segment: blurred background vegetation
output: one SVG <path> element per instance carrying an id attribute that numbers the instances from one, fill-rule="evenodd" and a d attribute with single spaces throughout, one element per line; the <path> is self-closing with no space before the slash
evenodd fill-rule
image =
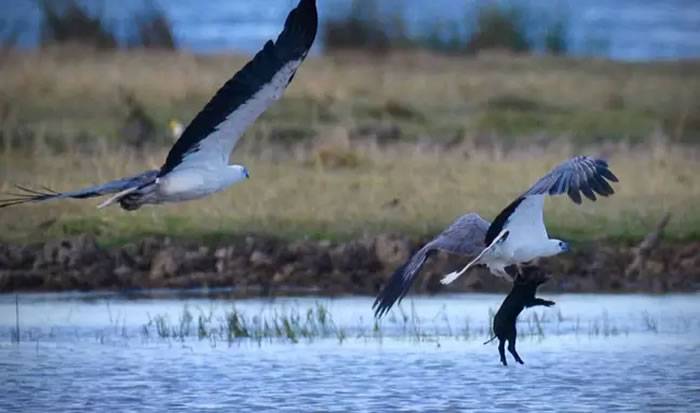
<path id="1" fill-rule="evenodd" d="M 542 16 L 535 31 L 532 23 L 539 15 L 524 3 L 481 2 L 463 24 L 437 22 L 428 31 L 414 33 L 402 13 L 387 14 L 376 0 L 353 0 L 347 15 L 324 17 L 319 39 L 324 48 L 303 66 L 284 98 L 259 120 L 240 143 L 233 160 L 248 166 L 254 179 L 207 200 L 127 214 L 118 210 L 96 211 L 90 201 L 33 205 L 0 211 L 0 238 L 21 241 L 89 232 L 106 242 L 117 243 L 147 234 L 214 237 L 251 232 L 265 232 L 286 237 L 343 238 L 384 231 L 399 231 L 422 237 L 440 229 L 461 213 L 476 211 L 489 218 L 551 166 L 573 154 L 584 153 L 607 157 L 622 181 L 614 197 L 578 208 L 559 198 L 550 203 L 547 218 L 553 230 L 578 240 L 614 239 L 632 241 L 644 235 L 666 211 L 674 215 L 668 234 L 677 240 L 700 239 L 700 185 L 696 171 L 700 154 L 700 63 L 696 60 L 625 62 L 570 56 L 568 17 L 565 13 Z M 199 54 L 178 48 L 177 36 L 163 8 L 149 1 L 130 17 L 127 32 L 78 0 L 40 1 L 40 44 L 31 50 L 17 46 L 17 29 L 11 25 L 0 26 L 0 192 L 11 191 L 13 184 L 42 185 L 63 191 L 159 166 L 179 132 L 224 82 L 245 63 L 248 57 L 229 53 Z"/>
<path id="2" fill-rule="evenodd" d="M 495 49 L 524 53 L 531 52 L 537 49 L 550 54 L 566 54 L 567 44 L 564 15 L 542 21 L 544 30 L 540 39 L 532 38 L 528 32 L 526 17 L 531 12 L 524 6 L 494 2 L 480 2 L 476 10 L 476 22 L 472 24 L 472 16 L 466 15 L 463 22 L 436 22 L 426 33 L 413 34 L 409 32 L 407 20 L 400 12 L 387 16 L 381 13 L 376 0 L 353 0 L 349 14 L 326 22 L 323 27 L 325 43 L 328 50 L 361 49 L 380 51 L 400 49 L 425 49 L 454 54 L 475 54 L 482 50 Z M 473 30 L 470 34 L 464 29 L 473 26 Z"/>
<path id="3" fill-rule="evenodd" d="M 122 47 L 135 47 L 165 49 L 172 50 L 176 48 L 176 44 L 170 23 L 162 10 L 151 1 L 145 1 L 142 9 L 129 17 L 132 23 L 126 41 L 120 42 L 119 37 L 104 17 L 97 13 L 91 13 L 88 8 L 77 0 L 37 0 L 41 10 L 42 19 L 40 28 L 41 32 L 40 42 L 43 47 L 59 44 L 74 44 L 101 49 L 114 49 Z"/>

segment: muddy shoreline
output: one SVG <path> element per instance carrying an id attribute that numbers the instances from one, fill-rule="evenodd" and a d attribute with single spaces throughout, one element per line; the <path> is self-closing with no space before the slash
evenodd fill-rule
<path id="1" fill-rule="evenodd" d="M 345 242 L 315 241 L 286 241 L 259 236 L 244 236 L 219 245 L 203 246 L 190 242 L 165 238 L 147 238 L 138 242 L 114 248 L 102 248 L 94 237 L 87 235 L 29 245 L 0 244 L 0 292 L 101 291 L 208 288 L 231 288 L 236 296 L 249 297 L 300 294 L 334 295 L 343 294 L 376 294 L 395 270 L 427 239 L 411 239 L 395 234 L 383 234 Z M 635 256 L 635 247 L 602 242 L 577 246 L 571 253 L 548 260 L 541 265 L 554 277 L 542 290 L 554 292 L 635 292 L 654 293 L 700 291 L 700 242 L 664 243 L 653 251 L 641 271 L 625 272 Z M 413 289 L 414 293 L 459 292 L 502 292 L 509 288 L 508 284 L 479 269 L 470 272 L 447 289 L 438 282 L 440 276 L 463 264 L 465 259 L 441 253 L 430 258 Z"/>

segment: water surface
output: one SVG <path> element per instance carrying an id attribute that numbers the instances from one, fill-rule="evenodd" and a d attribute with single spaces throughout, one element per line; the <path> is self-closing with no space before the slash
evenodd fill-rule
<path id="1" fill-rule="evenodd" d="M 15 320 L 15 296 L 0 295 L 0 371 L 4 371 L 0 411 L 452 411 L 456 410 L 509 411 L 528 409 L 547 411 L 696 411 L 700 404 L 700 295 L 553 295 L 557 307 L 525 311 L 520 318 L 518 349 L 527 365 L 500 366 L 495 345 L 481 345 L 488 333 L 489 311 L 497 308 L 503 296 L 488 294 L 466 294 L 411 298 L 378 327 L 372 323 L 371 298 L 289 298 L 273 300 L 242 300 L 214 299 L 198 294 L 176 297 L 136 298 L 110 294 L 29 294 L 19 296 L 21 343 L 12 343 Z M 235 307 L 238 314 L 270 320 L 276 316 L 324 308 L 333 320 L 328 334 L 298 339 L 296 344 L 285 338 L 227 340 L 218 335 L 199 339 L 195 331 L 183 337 L 162 337 L 154 333 L 151 320 L 160 317 L 176 327 L 185 312 L 211 315 L 213 329 Z M 151 334 L 143 333 L 150 320 Z"/>
<path id="2" fill-rule="evenodd" d="M 700 3 L 696 0 L 503 0 L 500 2 L 525 7 L 529 36 L 536 40 L 543 37 L 542 31 L 553 21 L 565 20 L 567 42 L 572 54 L 602 56 L 626 60 L 646 60 L 700 57 Z M 254 52 L 267 40 L 276 36 L 289 10 L 296 4 L 297 0 L 270 0 L 260 1 L 238 0 L 213 0 L 206 3 L 194 0 L 168 0 L 158 2 L 170 20 L 176 37 L 180 45 L 188 49 L 205 52 L 231 50 Z M 413 34 L 430 33 L 438 26 L 458 29 L 466 34 L 474 30 L 476 10 L 479 4 L 491 1 L 433 0 L 382 0 L 377 2 L 380 6 L 380 12 L 388 19 L 398 14 L 406 21 L 407 29 Z M 27 47 L 35 46 L 39 42 L 41 15 L 36 0 L 0 0 L 0 33 L 18 28 L 20 45 Z M 124 0 L 120 1 L 82 1 L 94 9 L 121 37 L 126 38 L 133 29 L 132 15 L 143 8 L 144 0 Z M 321 22 L 348 14 L 353 0 L 318 0 Z M 323 39 L 321 35 L 316 47 L 322 49 Z"/>

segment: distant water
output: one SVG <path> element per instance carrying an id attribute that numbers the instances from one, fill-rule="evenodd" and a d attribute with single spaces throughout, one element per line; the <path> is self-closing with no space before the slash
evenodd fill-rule
<path id="1" fill-rule="evenodd" d="M 488 326 L 488 308 L 496 309 L 503 297 L 495 294 L 470 294 L 409 298 L 404 304 L 404 312 L 419 318 L 427 338 L 418 340 L 386 320 L 381 338 L 374 337 L 369 298 L 293 298 L 273 300 L 231 300 L 196 297 L 135 299 L 117 295 L 79 294 L 20 295 L 21 344 L 11 344 L 10 336 L 15 324 L 14 295 L 0 295 L 0 370 L 3 376 L 0 411 L 42 412 L 47 411 L 327 411 L 331 412 L 418 411 L 661 411 L 697 411 L 700 404 L 700 314 L 699 294 L 658 296 L 630 295 L 542 295 L 557 301 L 556 307 L 534 311 L 528 309 L 521 317 L 519 351 L 527 365 L 500 366 L 495 344 L 481 345 L 486 332 L 466 338 L 460 329 L 478 331 Z M 195 313 L 213 313 L 215 318 L 233 306 L 251 315 L 265 315 L 296 307 L 302 315 L 320 302 L 328 308 L 337 327 L 345 328 L 349 335 L 341 343 L 338 339 L 302 340 L 298 345 L 278 340 L 257 343 L 249 339 L 231 343 L 190 338 L 183 340 L 146 337 L 140 332 L 149 319 L 163 314 L 175 321 L 185 306 Z M 541 322 L 542 334 L 531 336 L 533 313 Z"/>
<path id="2" fill-rule="evenodd" d="M 503 0 L 507 3 L 525 4 L 531 12 L 529 17 L 531 34 L 536 37 L 542 33 L 541 21 L 566 15 L 569 29 L 568 37 L 572 54 L 605 56 L 623 60 L 650 60 L 700 57 L 700 0 L 522 0 Z M 200 52 L 240 51 L 255 52 L 264 41 L 277 35 L 288 11 L 296 4 L 296 0 L 270 0 L 260 1 L 230 0 L 213 0 L 205 2 L 194 0 L 160 0 L 160 4 L 173 23 L 176 36 L 182 46 Z M 387 15 L 399 13 L 405 17 L 412 33 L 429 32 L 434 25 L 464 25 L 464 21 L 472 23 L 476 1 L 456 0 L 381 0 L 380 5 Z M 40 18 L 36 0 L 0 0 L 0 33 L 14 27 L 21 29 L 20 44 L 28 48 L 37 44 Z M 129 29 L 129 16 L 144 5 L 143 0 L 124 0 L 120 1 L 88 1 L 105 16 L 112 26 L 125 36 Z M 318 0 L 321 20 L 343 15 L 350 10 L 352 0 Z M 317 49 L 322 49 L 323 39 L 319 39 Z"/>

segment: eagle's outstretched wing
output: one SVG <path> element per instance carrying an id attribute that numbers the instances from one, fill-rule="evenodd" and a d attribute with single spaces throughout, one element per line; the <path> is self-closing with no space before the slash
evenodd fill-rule
<path id="1" fill-rule="evenodd" d="M 577 205 L 582 202 L 581 193 L 592 201 L 597 200 L 595 193 L 605 197 L 613 194 L 614 190 L 607 181 L 618 182 L 618 178 L 611 172 L 606 161 L 586 156 L 576 156 L 558 165 L 540 179 L 529 189 L 505 208 L 494 220 L 487 233 L 484 244 L 489 245 L 501 232 L 508 225 L 513 225 L 522 220 L 524 226 L 531 227 L 536 226 L 538 231 L 544 231 L 544 225 L 542 217 L 543 199 L 544 195 L 554 195 L 567 194 Z"/>
<path id="2" fill-rule="evenodd" d="M 400 302 L 407 293 L 428 257 L 432 253 L 439 250 L 458 255 L 467 256 L 473 256 L 483 249 L 483 240 L 489 226 L 488 222 L 475 213 L 471 213 L 462 216 L 457 219 L 445 230 L 415 253 L 409 260 L 395 271 L 388 283 L 378 295 L 373 305 L 376 317 L 380 318 L 388 312 L 396 302 Z"/>
<path id="3" fill-rule="evenodd" d="M 318 19 L 315 0 L 301 0 L 296 8 L 292 10 L 288 16 L 283 30 L 275 42 L 269 41 L 264 45 L 263 49 L 222 87 L 185 129 L 170 151 L 159 175 L 163 176 L 180 166 L 186 167 L 216 164 L 227 165 L 230 154 L 242 135 L 274 102 L 280 98 L 308 53 L 315 39 L 318 23 Z"/>
<path id="4" fill-rule="evenodd" d="M 17 192 L 11 193 L 7 193 L 7 198 L 0 199 L 0 208 L 27 203 L 31 203 L 70 198 L 77 199 L 81 199 L 97 197 L 105 195 L 118 193 L 133 188 L 138 188 L 148 184 L 154 182 L 158 174 L 158 170 L 150 170 L 134 176 L 114 180 L 106 183 L 84 188 L 78 190 L 65 192 L 57 192 L 47 188 L 43 188 L 39 190 L 22 186 L 16 186 Z"/>

